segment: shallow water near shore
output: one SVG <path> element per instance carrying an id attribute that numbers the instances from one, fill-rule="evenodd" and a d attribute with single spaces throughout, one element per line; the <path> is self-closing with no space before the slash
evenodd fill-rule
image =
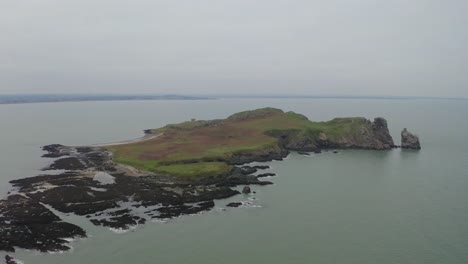
<path id="1" fill-rule="evenodd" d="M 0 194 L 4 197 L 11 188 L 7 181 L 37 175 L 50 159 L 41 158 L 41 146 L 53 143 L 69 145 L 88 145 L 106 142 L 117 142 L 142 137 L 142 130 L 188 120 L 222 118 L 239 111 L 269 106 L 304 114 L 312 120 L 325 120 L 343 116 L 386 117 L 394 141 L 399 143 L 401 130 L 406 127 L 420 136 L 423 149 L 419 151 L 363 151 L 353 150 L 315 154 L 304 156 L 294 153 L 284 160 L 267 163 L 276 177 L 267 178 L 275 185 L 252 188 L 257 194 L 236 196 L 227 200 L 217 201 L 215 210 L 200 215 L 186 216 L 163 223 L 153 222 L 122 233 L 94 226 L 82 217 L 60 215 L 67 220 L 80 225 L 88 231 L 89 238 L 73 241 L 73 251 L 56 254 L 46 254 L 22 250 L 12 255 L 26 263 L 227 263 L 357 263 L 362 264 L 389 263 L 468 263 L 468 123 L 465 116 L 468 111 L 468 101 L 439 100 L 261 99 L 232 99 L 226 100 L 176 101 L 89 102 L 0 105 L 0 121 L 2 132 L 0 139 Z M 226 202 L 245 202 L 240 208 L 225 208 Z"/>

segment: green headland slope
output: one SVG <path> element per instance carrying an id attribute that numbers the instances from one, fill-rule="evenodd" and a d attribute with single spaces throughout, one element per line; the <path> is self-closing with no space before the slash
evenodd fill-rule
<path id="1" fill-rule="evenodd" d="M 325 122 L 313 122 L 303 115 L 274 108 L 264 108 L 255 110 L 237 113 L 225 119 L 204 121 L 200 120 L 194 120 L 177 124 L 168 125 L 162 128 L 147 130 L 146 133 L 158 135 L 152 139 L 133 143 L 104 147 L 112 152 L 114 162 L 120 163 L 132 166 L 142 170 L 195 180 L 200 178 L 230 174 L 234 165 L 257 161 L 264 161 L 283 158 L 291 151 L 301 151 L 318 152 L 322 149 L 343 149 L 347 148 L 383 150 L 394 147 L 393 139 L 389 134 L 386 121 L 382 118 L 377 118 L 372 122 L 362 117 L 346 118 L 338 118 Z"/>

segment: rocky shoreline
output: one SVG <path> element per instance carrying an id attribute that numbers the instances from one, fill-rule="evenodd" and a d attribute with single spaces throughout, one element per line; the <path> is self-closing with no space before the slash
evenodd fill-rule
<path id="1" fill-rule="evenodd" d="M 238 153 L 225 162 L 235 166 L 229 173 L 194 181 L 183 180 L 169 175 L 158 174 L 139 170 L 130 166 L 114 163 L 111 152 L 99 146 L 87 147 L 72 147 L 55 144 L 43 147 L 44 157 L 56 159 L 43 171 L 65 170 L 58 174 L 46 174 L 10 181 L 16 190 L 0 202 L 0 251 L 15 252 L 15 247 L 43 251 L 64 251 L 70 249 L 68 239 L 86 237 L 86 232 L 78 226 L 64 221 L 52 211 L 86 217 L 93 225 L 117 229 L 128 229 L 134 226 L 141 225 L 152 219 L 166 219 L 191 214 L 195 214 L 213 209 L 215 200 L 228 198 L 240 194 L 233 186 L 268 185 L 273 183 L 263 179 L 276 175 L 272 173 L 259 173 L 259 170 L 268 169 L 268 166 L 248 166 L 249 163 L 284 159 L 291 151 L 299 151 L 302 155 L 311 152 L 319 153 L 323 150 L 344 149 L 361 149 L 386 150 L 396 147 L 389 133 L 385 119 L 377 117 L 373 122 L 369 121 L 358 138 L 345 138 L 340 141 L 332 141 L 322 134 L 318 142 L 310 142 L 308 138 L 303 138 L 294 131 L 280 131 L 271 135 L 279 139 L 276 147 L 258 152 L 248 152 Z M 230 207 L 238 207 L 243 203 L 236 202 L 226 205 Z M 243 193 L 250 193 L 250 188 L 244 188 Z"/>
<path id="2" fill-rule="evenodd" d="M 268 181 L 262 181 L 252 174 L 268 166 L 249 167 L 237 167 L 228 175 L 223 175 L 217 178 L 194 183 L 181 181 L 170 176 L 137 171 L 112 162 L 111 154 L 103 148 L 95 147 L 71 147 L 54 144 L 42 148 L 47 152 L 44 157 L 58 158 L 43 171 L 58 170 L 66 170 L 59 174 L 47 174 L 10 181 L 16 190 L 0 202 L 0 250 L 14 252 L 16 247 L 44 251 L 64 251 L 69 249 L 68 238 L 86 237 L 86 232 L 78 226 L 63 221 L 47 207 L 66 214 L 71 213 L 88 218 L 94 225 L 118 229 L 128 229 L 152 219 L 167 219 L 189 214 L 195 214 L 213 209 L 215 200 L 228 198 L 241 193 L 231 188 L 240 185 L 267 185 L 272 183 Z M 111 183 L 102 182 L 98 175 L 111 179 Z"/>

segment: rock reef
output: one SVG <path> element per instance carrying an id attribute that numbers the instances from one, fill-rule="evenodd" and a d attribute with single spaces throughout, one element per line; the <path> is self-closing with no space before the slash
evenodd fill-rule
<path id="1" fill-rule="evenodd" d="M 36 200 L 25 195 L 15 194 L 17 195 L 11 195 L 4 200 L 0 200 L 0 250 L 9 251 L 14 251 L 14 247 L 20 247 L 26 249 L 35 249 L 41 251 L 63 251 L 69 249 L 66 238 L 85 237 L 85 231 L 77 226 L 63 221 L 57 216 L 43 205 Z"/>
<path id="2" fill-rule="evenodd" d="M 10 181 L 18 192 L 0 201 L 0 250 L 14 252 L 16 247 L 46 251 L 64 251 L 69 249 L 69 238 L 87 237 L 85 231 L 76 225 L 63 221 L 53 210 L 66 214 L 71 213 L 85 217 L 95 225 L 118 229 L 127 229 L 133 226 L 140 225 L 151 219 L 166 219 L 188 214 L 195 214 L 212 209 L 215 205 L 213 200 L 228 198 L 241 193 L 230 188 L 239 185 L 266 185 L 272 182 L 260 181 L 256 176 L 247 174 L 240 168 L 236 168 L 231 174 L 211 181 L 202 181 L 198 183 L 188 183 L 169 176 L 146 173 L 130 170 L 125 166 L 113 163 L 109 152 L 99 147 L 78 148 L 56 145 L 45 146 L 46 156 L 62 157 L 43 170 L 66 170 L 66 172 L 55 175 L 43 175 Z M 104 183 L 95 176 L 104 172 L 114 179 L 112 183 Z M 251 167 L 250 172 L 253 172 L 265 167 Z"/>

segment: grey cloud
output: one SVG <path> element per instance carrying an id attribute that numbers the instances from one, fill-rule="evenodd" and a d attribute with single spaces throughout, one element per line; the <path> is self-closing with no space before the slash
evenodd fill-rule
<path id="1" fill-rule="evenodd" d="M 280 1 L 276 0 L 190 0 L 143 1 L 101 0 L 60 1 L 56 0 L 0 0 L 0 93 L 52 92 L 69 93 L 83 92 L 150 93 L 268 93 L 386 95 L 468 96 L 468 30 L 466 30 L 468 2 L 455 0 L 442 1 L 430 0 L 341 0 Z"/>

